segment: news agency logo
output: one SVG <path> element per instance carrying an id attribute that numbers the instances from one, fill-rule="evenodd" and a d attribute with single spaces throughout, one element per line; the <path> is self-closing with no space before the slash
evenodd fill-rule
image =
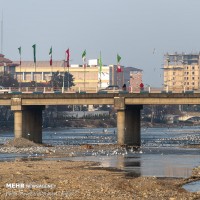
<path id="1" fill-rule="evenodd" d="M 6 183 L 6 188 L 15 189 L 24 189 L 25 188 L 25 184 L 23 183 Z"/>

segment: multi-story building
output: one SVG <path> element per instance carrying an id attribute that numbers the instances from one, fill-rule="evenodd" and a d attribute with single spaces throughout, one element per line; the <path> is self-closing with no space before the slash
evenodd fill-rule
<path id="1" fill-rule="evenodd" d="M 19 62 L 13 62 L 3 56 L 5 55 L 0 54 L 0 73 L 5 73 L 5 72 L 9 73 L 20 82 L 24 83 L 28 82 L 35 81 L 39 83 L 46 83 L 48 84 L 51 79 L 53 72 L 59 72 L 61 76 L 66 72 L 68 72 L 72 74 L 74 78 L 75 87 L 84 88 L 94 88 L 98 89 L 107 87 L 109 85 L 119 85 L 121 88 L 124 83 L 128 86 L 132 84 L 131 77 L 131 73 L 137 68 L 127 67 L 121 66 L 122 71 L 117 73 L 117 65 L 103 65 L 100 74 L 100 67 L 98 66 L 98 62 L 94 62 L 88 63 L 85 68 L 83 65 L 70 65 L 69 69 L 65 64 L 64 66 L 64 61 L 54 61 L 51 67 L 49 61 L 38 61 L 36 64 L 32 61 L 22 61 L 21 66 Z"/>
<path id="2" fill-rule="evenodd" d="M 6 72 L 12 75 L 13 77 L 15 74 L 15 67 L 19 65 L 15 63 L 13 63 L 10 59 L 4 58 L 6 57 L 2 54 L 0 54 L 0 73 L 4 73 Z"/>
<path id="3" fill-rule="evenodd" d="M 124 66 L 121 66 L 123 72 L 117 72 L 117 65 L 106 65 L 102 66 L 101 74 L 100 69 L 98 65 L 88 65 L 84 69 L 83 65 L 70 65 L 69 68 L 65 66 L 63 61 L 54 61 L 51 67 L 48 61 L 38 61 L 35 66 L 34 61 L 23 61 L 20 65 L 16 67 L 16 77 L 19 82 L 27 82 L 34 81 L 42 83 L 48 83 L 51 79 L 52 73 L 59 71 L 62 76 L 64 71 L 69 71 L 73 75 L 74 79 L 75 87 L 86 87 L 84 88 L 93 87 L 104 88 L 110 85 L 119 85 L 121 88 L 124 83 L 130 83 L 130 71 L 137 69 L 130 67 L 126 69 Z"/>
<path id="4" fill-rule="evenodd" d="M 165 90 L 173 91 L 175 92 L 179 92 L 187 90 L 196 90 L 200 89 L 199 79 L 200 75 L 200 53 L 198 54 L 190 53 L 192 54 L 184 54 L 186 53 L 178 54 L 179 53 L 169 54 L 167 53 L 164 57 L 164 86 Z"/>
<path id="5" fill-rule="evenodd" d="M 130 68 L 126 70 L 129 70 L 130 82 L 130 91 L 132 92 L 136 91 L 140 91 L 140 85 L 143 81 L 142 80 L 143 70 L 137 68 L 131 67 L 127 67 Z"/>

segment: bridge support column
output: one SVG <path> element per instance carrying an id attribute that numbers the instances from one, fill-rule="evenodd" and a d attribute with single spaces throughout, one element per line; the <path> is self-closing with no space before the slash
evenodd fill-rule
<path id="1" fill-rule="evenodd" d="M 122 145 L 139 146 L 141 145 L 141 141 L 140 124 L 140 111 L 142 108 L 142 106 L 140 105 L 126 105 L 125 107 L 125 101 L 124 97 L 115 97 L 114 102 L 115 109 L 117 109 L 117 124 L 118 136 L 117 141 L 118 139 L 118 144 Z"/>
<path id="2" fill-rule="evenodd" d="M 23 137 L 32 141 L 36 143 L 42 143 L 42 114 L 43 106 L 26 106 L 25 110 L 23 112 L 23 120 L 24 124 L 23 129 Z"/>
<path id="3" fill-rule="evenodd" d="M 21 138 L 23 133 L 23 127 L 22 123 L 23 125 L 22 115 L 22 111 L 14 111 L 14 128 L 15 138 Z"/>
<path id="4" fill-rule="evenodd" d="M 125 115 L 125 134 L 124 143 L 128 145 L 139 146 L 141 145 L 141 120 L 140 111 L 142 108 L 142 106 L 140 105 L 128 105 L 126 106 Z"/>
<path id="5" fill-rule="evenodd" d="M 15 138 L 22 138 L 22 137 L 32 141 L 36 143 L 42 143 L 42 111 L 44 108 L 44 106 L 22 106 L 21 103 L 21 99 L 19 98 L 13 98 L 11 101 L 11 110 L 13 110 L 14 114 L 14 132 Z"/>

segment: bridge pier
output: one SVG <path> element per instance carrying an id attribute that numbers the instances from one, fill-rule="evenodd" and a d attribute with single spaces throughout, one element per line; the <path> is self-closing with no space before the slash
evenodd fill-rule
<path id="1" fill-rule="evenodd" d="M 21 103 L 21 99 L 19 98 L 15 98 L 11 100 L 11 110 L 13 110 L 14 114 L 14 132 L 15 138 L 25 138 L 32 141 L 36 143 L 42 143 L 42 111 L 44 108 L 44 106 L 22 106 Z"/>
<path id="2" fill-rule="evenodd" d="M 141 137 L 140 120 L 141 122 L 140 112 L 142 108 L 142 105 L 125 105 L 125 99 L 122 97 L 116 97 L 114 101 L 115 103 L 115 107 L 117 110 L 117 124 L 118 136 L 117 141 L 118 139 L 118 144 L 122 145 L 139 146 L 141 145 Z"/>

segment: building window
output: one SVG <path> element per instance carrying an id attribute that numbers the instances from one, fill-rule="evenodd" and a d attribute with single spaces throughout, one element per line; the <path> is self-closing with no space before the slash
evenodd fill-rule
<path id="1" fill-rule="evenodd" d="M 192 77 L 192 80 L 196 79 L 194 78 L 196 77 Z"/>
<path id="2" fill-rule="evenodd" d="M 192 72 L 192 75 L 196 74 L 194 73 L 196 72 Z"/>
<path id="3" fill-rule="evenodd" d="M 193 65 L 192 67 L 193 71 L 195 68 Z"/>
<path id="4" fill-rule="evenodd" d="M 193 83 L 192 81 L 192 85 L 195 85 L 194 81 Z"/>

